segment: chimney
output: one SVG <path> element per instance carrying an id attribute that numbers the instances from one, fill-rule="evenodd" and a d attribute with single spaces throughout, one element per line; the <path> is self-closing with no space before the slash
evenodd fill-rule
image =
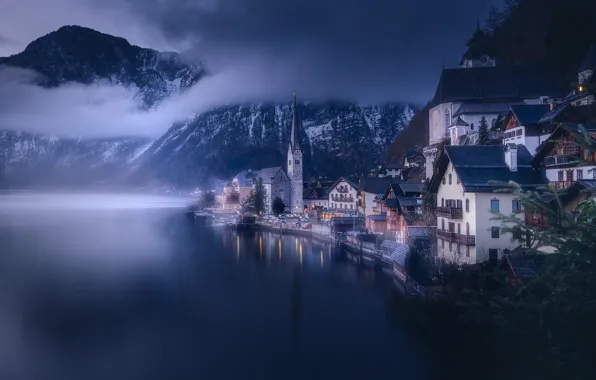
<path id="1" fill-rule="evenodd" d="M 505 145 L 504 150 L 505 157 L 505 161 L 510 170 L 510 171 L 515 172 L 517 171 L 517 147 L 514 143 L 510 143 Z"/>

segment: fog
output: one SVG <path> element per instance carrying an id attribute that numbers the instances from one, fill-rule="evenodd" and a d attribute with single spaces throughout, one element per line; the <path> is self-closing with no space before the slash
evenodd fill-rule
<path id="1" fill-rule="evenodd" d="M 25 379 L 94 378 L 93 369 L 99 370 L 113 358 L 112 354 L 127 349 L 143 349 L 125 344 L 113 348 L 108 355 L 94 352 L 104 349 L 107 342 L 121 342 L 127 338 L 118 332 L 128 328 L 128 334 L 134 334 L 125 316 L 131 308 L 138 308 L 142 295 L 157 284 L 168 284 L 171 266 L 184 254 L 185 239 L 177 237 L 187 224 L 182 212 L 190 199 L 170 197 L 129 194 L 5 193 L 0 195 L 0 340 L 0 379 Z M 167 292 L 151 294 L 157 303 L 164 303 Z M 76 374 L 78 360 L 85 369 L 85 373 Z M 137 339 L 134 345 L 142 343 Z"/>

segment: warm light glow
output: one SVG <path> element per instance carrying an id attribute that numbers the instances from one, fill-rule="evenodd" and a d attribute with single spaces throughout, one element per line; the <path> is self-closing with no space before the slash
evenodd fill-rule
<path id="1" fill-rule="evenodd" d="M 282 250 L 281 239 L 278 240 L 278 246 L 279 258 L 281 261 L 282 254 Z"/>
<path id="2" fill-rule="evenodd" d="M 584 91 L 584 87 L 580 85 L 578 88 L 579 92 L 583 92 Z"/>
<path id="3" fill-rule="evenodd" d="M 259 239 L 259 245 L 260 255 L 262 258 L 262 250 L 263 252 L 262 245 L 262 236 L 260 236 Z"/>
<path id="4" fill-rule="evenodd" d="M 302 249 L 302 245 L 300 245 L 299 250 L 300 265 L 302 266 L 303 260 Z"/>
<path id="5" fill-rule="evenodd" d="M 240 239 L 238 234 L 237 236 L 237 262 L 239 262 L 240 248 Z"/>
<path id="6" fill-rule="evenodd" d="M 322 249 L 320 255 L 321 267 L 323 267 L 324 263 L 324 257 Z"/>

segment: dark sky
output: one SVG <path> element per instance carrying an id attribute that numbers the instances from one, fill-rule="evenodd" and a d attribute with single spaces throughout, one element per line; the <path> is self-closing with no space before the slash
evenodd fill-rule
<path id="1" fill-rule="evenodd" d="M 295 89 L 304 99 L 343 98 L 368 103 L 391 101 L 425 102 L 432 97 L 442 66 L 451 67 L 456 66 L 479 19 L 484 20 L 491 5 L 501 5 L 501 0 L 171 0 L 1 0 L 0 5 L 0 56 L 19 52 L 30 41 L 65 24 L 78 24 L 127 38 L 131 43 L 163 50 L 184 51 L 190 58 L 203 60 L 209 69 L 222 78 L 211 82 L 208 90 L 217 94 L 204 106 L 200 97 L 189 101 L 203 108 L 218 103 L 247 100 L 272 100 L 287 99 Z"/>

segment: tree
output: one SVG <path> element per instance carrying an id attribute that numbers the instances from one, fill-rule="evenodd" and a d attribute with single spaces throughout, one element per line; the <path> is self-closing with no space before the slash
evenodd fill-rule
<path id="1" fill-rule="evenodd" d="M 279 196 L 275 198 L 272 203 L 272 210 L 275 215 L 278 215 L 283 213 L 285 209 L 285 205 L 282 199 Z"/>
<path id="2" fill-rule="evenodd" d="M 266 191 L 261 177 L 257 177 L 252 193 L 253 199 L 253 204 L 254 212 L 259 214 L 265 211 Z"/>
<path id="3" fill-rule="evenodd" d="M 205 190 L 202 195 L 200 202 L 201 208 L 209 208 L 214 207 L 216 203 L 216 199 L 215 194 L 213 191 Z"/>
<path id="4" fill-rule="evenodd" d="M 489 142 L 489 138 L 488 127 L 486 119 L 483 115 L 480 121 L 480 124 L 478 132 L 478 141 L 477 145 L 487 145 Z"/>
<path id="5" fill-rule="evenodd" d="M 254 197 L 252 191 L 247 197 L 245 200 L 240 203 L 242 213 L 246 213 L 245 212 L 253 213 L 255 212 L 254 205 Z"/>

